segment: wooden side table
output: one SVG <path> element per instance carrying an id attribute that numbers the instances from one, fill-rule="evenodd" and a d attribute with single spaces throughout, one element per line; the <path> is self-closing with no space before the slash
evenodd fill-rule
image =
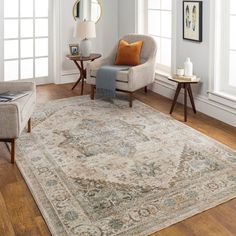
<path id="1" fill-rule="evenodd" d="M 192 81 L 183 79 L 176 77 L 172 78 L 172 77 L 167 78 L 171 81 L 178 83 L 176 91 L 171 108 L 170 113 L 171 114 L 172 114 L 175 106 L 177 102 L 178 97 L 182 87 L 184 90 L 184 121 L 187 122 L 187 94 L 189 94 L 190 101 L 192 106 L 192 108 L 195 114 L 197 113 L 194 101 L 193 92 L 192 94 L 191 84 L 196 84 L 200 82 L 200 78 L 197 78 L 193 80 Z"/>
<path id="2" fill-rule="evenodd" d="M 84 67 L 84 62 L 87 61 L 93 61 L 101 57 L 101 54 L 92 54 L 88 57 L 83 57 L 78 55 L 78 56 L 67 55 L 66 58 L 74 62 L 76 66 L 79 70 L 80 74 L 80 76 L 77 81 L 72 88 L 72 90 L 78 85 L 80 81 L 82 81 L 81 94 L 82 96 L 83 94 L 84 85 L 84 81 L 86 78 L 86 69 Z"/>

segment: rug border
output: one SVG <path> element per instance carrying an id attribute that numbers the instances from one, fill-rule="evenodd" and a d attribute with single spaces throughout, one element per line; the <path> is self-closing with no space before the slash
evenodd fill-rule
<path id="1" fill-rule="evenodd" d="M 37 193 L 33 193 L 35 192 L 33 191 L 32 190 L 31 184 L 32 186 L 33 184 L 25 178 L 26 174 L 22 167 L 20 165 L 16 159 L 16 164 L 22 176 L 23 177 L 26 184 L 29 189 L 34 201 L 35 201 L 36 204 L 45 222 L 48 229 L 52 235 L 58 235 L 58 233 L 55 228 L 56 227 L 51 226 L 50 218 L 47 216 L 46 216 L 47 214 L 44 209 L 43 204 L 39 204 L 40 201 L 38 197 L 37 198 Z M 64 229 L 63 223 L 62 226 Z M 65 231 L 66 233 L 66 230 Z"/>

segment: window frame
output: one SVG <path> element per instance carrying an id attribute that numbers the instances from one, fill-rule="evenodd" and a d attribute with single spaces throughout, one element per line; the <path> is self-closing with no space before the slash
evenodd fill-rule
<path id="1" fill-rule="evenodd" d="M 233 50 L 230 46 L 230 27 L 231 23 L 230 20 L 231 16 L 232 16 L 236 17 L 236 13 L 233 13 L 232 15 L 230 8 L 230 2 L 226 1 L 228 2 L 228 12 L 226 22 L 227 26 L 228 24 L 227 30 L 228 28 L 228 41 L 229 45 L 228 54 L 228 61 L 230 64 L 230 53 L 232 52 L 236 53 L 236 48 L 234 49 Z M 227 77 L 228 81 L 226 82 L 228 82 L 225 87 L 225 89 L 231 93 L 234 93 L 236 97 L 236 84 L 235 82 L 235 86 L 230 85 L 230 67 L 229 69 L 228 67 L 227 73 L 228 71 Z M 228 66 L 229 67 L 229 64 Z"/>
<path id="2" fill-rule="evenodd" d="M 229 85 L 230 74 L 229 76 L 230 70 L 229 65 L 230 47 L 230 0 L 226 0 L 222 1 L 220 0 L 216 0 L 211 3 L 212 5 L 210 15 L 211 28 L 210 33 L 210 71 L 209 76 L 210 80 L 209 89 L 209 95 L 210 99 L 219 102 L 221 99 L 223 104 L 228 104 L 227 100 L 232 101 L 236 101 L 236 87 Z M 224 58 L 223 60 L 220 58 Z"/>
<path id="3" fill-rule="evenodd" d="M 4 81 L 4 61 L 18 61 L 18 79 L 14 81 L 33 81 L 37 84 L 43 84 L 50 83 L 51 81 L 53 70 L 52 68 L 53 64 L 53 60 L 52 62 L 53 56 L 52 38 L 53 30 L 53 13 L 52 15 L 53 0 L 48 0 L 48 17 L 39 17 L 35 16 L 35 0 L 33 0 L 33 17 L 20 17 L 20 0 L 18 0 L 19 4 L 18 17 L 4 17 L 4 1 L 0 1 L 0 81 Z M 4 45 L 5 41 L 9 41 L 11 40 L 18 40 L 18 58 L 12 59 L 4 59 Z M 17 38 L 4 38 L 4 20 L 18 20 L 18 34 Z M 33 78 L 21 79 L 21 60 L 33 59 Z M 46 76 L 36 77 L 35 62 L 36 59 L 40 59 L 43 58 L 48 58 L 48 75 Z M 33 21 L 33 37 L 21 37 L 20 32 L 20 21 L 25 19 Z M 48 36 L 35 36 L 35 21 L 38 19 L 48 19 Z M 21 58 L 21 40 L 26 39 L 33 39 L 33 57 L 27 57 Z M 48 39 L 48 52 L 47 56 L 35 56 L 35 41 L 38 39 Z"/>

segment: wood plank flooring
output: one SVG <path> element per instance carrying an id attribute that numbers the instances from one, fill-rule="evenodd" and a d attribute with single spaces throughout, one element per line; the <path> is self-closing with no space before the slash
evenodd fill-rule
<path id="1" fill-rule="evenodd" d="M 33 198 L 18 169 L 15 165 L 10 164 L 10 156 L 4 143 L 0 143 L 0 236 L 17 235 L 47 236 L 51 235 L 41 215 Z M 236 199 L 226 203 L 207 211 L 190 218 L 154 234 L 151 236 L 236 236 Z M 236 150 L 236 128 L 223 123 L 200 113 L 195 116 L 189 108 L 188 122 L 185 124 L 225 144 Z M 70 97 L 79 95 L 80 91 L 78 86 L 74 91 L 71 91 L 72 84 L 60 85 L 54 85 L 37 86 L 37 99 L 38 103 L 44 103 L 51 100 Z M 145 103 L 162 112 L 168 114 L 172 101 L 150 91 L 146 94 L 142 91 L 135 93 L 135 97 Z M 183 106 L 178 104 L 172 116 L 181 122 L 183 119 Z M 85 94 L 89 93 L 89 87 L 85 87 Z M 127 104 L 128 107 L 128 99 Z"/>

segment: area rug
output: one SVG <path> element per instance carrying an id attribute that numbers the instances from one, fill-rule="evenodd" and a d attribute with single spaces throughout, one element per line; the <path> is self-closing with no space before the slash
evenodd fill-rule
<path id="1" fill-rule="evenodd" d="M 175 120 L 136 100 L 132 109 L 128 107 L 127 101 L 117 100 L 113 103 L 100 100 L 91 101 L 88 96 L 54 101 L 38 107 L 33 118 L 33 134 L 23 134 L 18 141 L 18 151 L 17 164 L 29 187 L 53 235 L 110 236 L 116 235 L 129 236 L 141 236 L 150 234 L 236 197 L 236 152 Z"/>

